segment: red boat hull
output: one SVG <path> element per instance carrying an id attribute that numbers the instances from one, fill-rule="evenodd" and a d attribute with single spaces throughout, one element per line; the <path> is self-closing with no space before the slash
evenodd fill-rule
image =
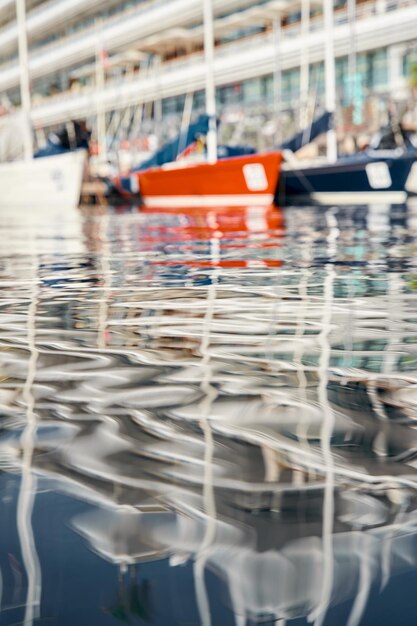
<path id="1" fill-rule="evenodd" d="M 272 204 L 277 185 L 282 157 L 278 151 L 269 153 L 235 157 L 219 160 L 215 164 L 179 162 L 172 163 L 133 174 L 137 186 L 145 206 L 166 208 L 204 206 L 228 206 L 265 205 Z"/>

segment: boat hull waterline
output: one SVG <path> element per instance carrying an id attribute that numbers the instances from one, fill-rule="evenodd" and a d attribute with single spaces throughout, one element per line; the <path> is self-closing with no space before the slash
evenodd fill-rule
<path id="1" fill-rule="evenodd" d="M 81 150 L 57 155 L 23 161 L 18 161 L 0 164 L 0 209 L 24 208 L 30 210 L 52 208 L 59 210 L 69 210 L 78 206 L 81 192 L 81 188 L 86 158 L 86 152 Z"/>
<path id="2" fill-rule="evenodd" d="M 135 172 L 130 175 L 130 188 L 133 193 L 139 193 L 144 206 L 172 208 L 182 207 L 187 208 L 193 207 L 267 205 L 272 204 L 278 180 L 282 157 L 280 152 L 270 152 L 272 153 L 248 155 L 223 159 L 213 164 L 199 163 L 176 162 L 143 171 Z"/>

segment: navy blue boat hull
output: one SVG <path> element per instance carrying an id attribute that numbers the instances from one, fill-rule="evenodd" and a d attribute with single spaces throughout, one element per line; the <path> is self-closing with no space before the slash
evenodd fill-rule
<path id="1" fill-rule="evenodd" d="M 376 151 L 339 159 L 335 164 L 324 164 L 302 167 L 301 163 L 298 169 L 293 169 L 282 170 L 275 198 L 276 204 L 282 206 L 304 201 L 320 201 L 321 194 L 328 194 L 330 202 L 337 201 L 338 196 L 342 197 L 343 193 L 348 199 L 348 194 L 369 194 L 371 198 L 383 192 L 388 200 L 388 195 L 405 194 L 406 183 L 412 166 L 416 159 L 415 152 L 392 153 L 382 152 L 378 155 Z M 376 185 L 369 173 L 369 164 L 385 163 L 384 170 L 388 172 L 386 184 Z"/>

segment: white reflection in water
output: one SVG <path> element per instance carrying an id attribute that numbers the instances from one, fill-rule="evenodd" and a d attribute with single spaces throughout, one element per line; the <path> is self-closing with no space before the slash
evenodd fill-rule
<path id="1" fill-rule="evenodd" d="M 15 222 L 0 220 L 0 236 L 7 241 L 0 258 L 0 399 L 3 418 L 0 445 L 1 469 L 22 473 L 17 522 L 27 578 L 25 625 L 41 615 L 41 572 L 33 523 L 34 498 L 46 479 L 48 485 L 88 504 L 90 510 L 67 520 L 71 528 L 103 559 L 118 566 L 122 582 L 128 569 L 154 561 L 164 563 L 174 577 L 190 562 L 195 582 L 188 587 L 195 604 L 194 624 L 214 625 L 213 576 L 226 590 L 221 602 L 229 609 L 237 626 L 259 621 L 303 618 L 318 625 L 328 623 L 333 608 L 347 602 L 346 626 L 362 625 L 372 589 L 383 593 L 392 578 L 415 569 L 417 558 L 416 393 L 417 272 L 413 255 L 417 232 L 406 207 L 347 209 L 288 211 L 284 219 L 278 210 L 199 212 L 186 215 L 97 212 L 78 217 L 69 228 L 43 223 L 32 217 L 30 229 L 17 229 Z"/>
<path id="2" fill-rule="evenodd" d="M 26 380 L 22 389 L 22 399 L 26 406 L 26 423 L 20 439 L 22 454 L 21 482 L 17 510 L 17 525 L 21 546 L 23 562 L 26 570 L 27 580 L 27 593 L 24 626 L 32 626 L 34 619 L 38 618 L 40 614 L 41 584 L 41 573 L 31 521 L 35 496 L 37 489 L 37 480 L 32 468 L 32 462 L 34 450 L 34 437 L 37 425 L 35 410 L 35 400 L 32 390 L 35 380 L 38 357 L 38 350 L 36 344 L 36 317 L 38 305 L 39 289 L 36 259 L 34 259 L 32 270 L 29 274 L 30 285 L 29 290 L 30 300 L 27 312 L 27 342 L 29 354 Z"/>

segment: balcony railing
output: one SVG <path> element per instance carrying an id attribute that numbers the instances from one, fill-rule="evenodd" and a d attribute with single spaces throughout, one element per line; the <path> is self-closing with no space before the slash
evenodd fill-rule
<path id="1" fill-rule="evenodd" d="M 358 21 L 376 15 L 392 11 L 399 8 L 415 6 L 415 0 L 387 0 L 383 3 L 379 0 L 371 0 L 357 6 L 356 16 Z M 54 51 L 57 47 L 61 48 L 75 41 L 80 41 L 89 34 L 98 32 L 97 26 L 93 25 L 92 27 L 85 29 L 81 32 L 40 48 L 36 53 L 32 54 L 32 58 L 36 59 L 42 55 L 52 56 Z M 110 25 L 130 21 L 132 15 L 144 14 L 144 4 L 132 7 L 121 15 L 115 16 L 105 22 L 106 27 Z M 283 27 L 283 35 L 285 39 L 293 38 L 300 34 L 300 24 L 296 23 Z M 346 8 L 335 11 L 335 25 L 341 25 L 347 23 L 348 19 Z M 264 43 L 266 34 L 262 33 L 241 39 L 241 43 L 245 48 L 252 43 L 256 44 L 261 36 Z M 200 53 L 195 53 L 185 57 L 181 60 L 177 58 L 173 61 L 178 68 L 186 64 L 191 64 L 195 62 L 196 56 Z M 324 24 L 320 15 L 311 19 L 311 33 L 319 31 Z M 158 6 L 166 6 L 166 0 L 147 0 L 146 5 L 146 12 Z M 227 51 L 227 46 L 233 46 L 233 53 L 237 52 L 238 40 L 221 45 L 222 51 Z M 10 62 L 0 67 L 0 73 L 12 67 L 16 67 L 16 62 Z M 161 33 L 161 43 L 163 40 L 163 33 Z M 163 66 L 168 67 L 167 62 Z"/>

